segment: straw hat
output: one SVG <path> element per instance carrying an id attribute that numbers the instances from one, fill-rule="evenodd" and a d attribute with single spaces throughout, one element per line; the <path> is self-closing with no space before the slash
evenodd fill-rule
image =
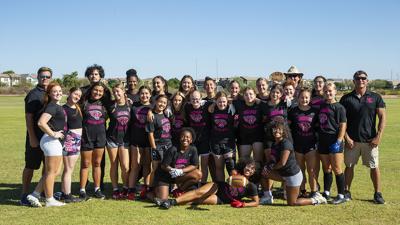
<path id="1" fill-rule="evenodd" d="M 288 70 L 288 72 L 284 74 L 287 75 L 291 75 L 295 74 L 298 75 L 303 76 L 303 73 L 302 73 L 298 70 L 296 66 L 291 66 Z"/>

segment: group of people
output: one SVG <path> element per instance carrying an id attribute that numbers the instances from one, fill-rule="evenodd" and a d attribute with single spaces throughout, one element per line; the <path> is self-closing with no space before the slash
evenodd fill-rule
<path id="1" fill-rule="evenodd" d="M 21 204 L 42 207 L 41 197 L 44 193 L 46 206 L 57 206 L 88 199 L 87 188 L 90 167 L 92 171 L 94 198 L 104 199 L 105 151 L 109 155 L 112 199 L 147 199 L 164 208 L 188 203 L 203 204 L 228 204 L 237 208 L 273 204 L 274 198 L 272 191 L 274 182 L 280 182 L 283 190 L 283 196 L 291 206 L 324 204 L 331 200 L 333 204 L 341 204 L 351 199 L 350 187 L 354 176 L 354 168 L 361 155 L 363 164 L 371 169 L 371 177 L 375 191 L 373 199 L 375 203 L 383 204 L 378 157 L 378 148 L 385 125 L 385 103 L 380 95 L 368 90 L 368 74 L 364 71 L 358 71 L 353 75 L 354 90 L 337 101 L 335 84 L 322 76 L 315 76 L 312 88 L 302 85 L 302 74 L 293 65 L 285 75 L 286 79 L 282 82 L 270 82 L 265 78 L 258 78 L 256 88 L 242 87 L 235 79 L 229 83 L 228 92 L 216 92 L 216 81 L 207 76 L 204 83 L 205 96 L 198 90 L 192 77 L 186 74 L 181 80 L 178 91 L 169 94 L 167 82 L 162 76 L 154 76 L 151 87 L 145 85 L 137 87 L 140 81 L 136 71 L 132 68 L 126 72 L 126 86 L 120 82 L 109 89 L 104 81 L 104 68 L 95 64 L 86 69 L 85 75 L 91 83 L 87 86 L 71 88 L 65 104 L 61 106 L 62 92 L 61 85 L 51 80 L 53 71 L 45 66 L 38 70 L 38 85 L 25 97 L 25 109 L 27 132 L 24 170 L 22 175 L 23 189 Z M 81 160 L 79 199 L 71 195 L 71 178 L 79 155 Z M 39 168 L 44 161 L 42 177 L 32 193 L 28 193 L 34 170 Z M 54 182 L 63 165 L 61 191 L 54 194 Z M 337 187 L 337 197 L 330 199 L 334 173 Z M 323 187 L 318 183 L 321 165 L 322 165 Z M 143 183 L 140 189 L 136 188 L 141 178 Z M 122 179 L 122 187 L 119 186 L 119 173 Z M 376 129 L 376 116 L 379 122 Z"/>

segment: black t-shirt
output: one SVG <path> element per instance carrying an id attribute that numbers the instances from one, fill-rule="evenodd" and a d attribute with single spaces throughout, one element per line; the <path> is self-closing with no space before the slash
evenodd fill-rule
<path id="1" fill-rule="evenodd" d="M 347 133 L 350 137 L 352 139 L 357 142 L 368 142 L 377 135 L 376 126 L 377 109 L 382 108 L 386 108 L 385 103 L 380 95 L 374 92 L 368 91 L 360 98 L 357 96 L 355 91 L 345 95 L 341 98 L 340 103 L 345 107 L 346 111 L 346 115 L 348 119 L 347 126 Z"/>
<path id="2" fill-rule="evenodd" d="M 173 115 L 170 120 L 171 122 L 171 133 L 174 145 L 175 144 L 179 144 L 180 134 L 181 131 L 185 124 L 184 117 L 182 114 L 182 112 L 176 111 L 173 114 Z"/>
<path id="3" fill-rule="evenodd" d="M 60 131 L 64 130 L 66 123 L 66 116 L 62 106 L 57 104 L 53 102 L 49 102 L 44 111 L 44 113 L 47 113 L 51 115 L 51 117 L 49 121 L 48 122 L 49 127 L 54 131 Z"/>
<path id="4" fill-rule="evenodd" d="M 170 166 L 173 168 L 182 169 L 188 166 L 192 165 L 197 167 L 199 165 L 199 161 L 196 147 L 192 146 L 190 146 L 188 150 L 181 152 L 183 151 L 178 151 L 176 147 L 175 146 L 171 148 L 165 153 L 164 158 L 162 162 L 163 165 Z"/>
<path id="5" fill-rule="evenodd" d="M 110 90 L 108 89 L 110 88 L 106 88 L 104 91 L 104 93 L 102 99 L 102 103 L 108 112 L 110 111 L 110 107 L 112 103 L 112 95 Z M 82 96 L 79 102 L 81 105 L 86 101 L 90 99 L 90 93 L 88 93 L 89 88 L 90 90 L 91 85 L 86 85 L 88 86 L 81 87 Z"/>
<path id="6" fill-rule="evenodd" d="M 154 117 L 153 122 L 147 122 L 146 125 L 146 132 L 148 133 L 153 132 L 156 145 L 159 146 L 165 145 L 166 146 L 171 145 L 171 126 L 169 118 L 167 118 L 164 114 L 164 113 L 159 114 L 153 111 L 153 113 Z"/>
<path id="7" fill-rule="evenodd" d="M 94 100 L 87 100 L 83 105 L 82 114 L 83 112 L 83 127 L 85 128 L 86 127 L 91 129 L 87 131 L 94 130 L 98 129 L 102 131 L 105 131 L 105 120 L 106 122 L 107 113 L 106 109 L 103 104 L 100 100 L 92 101 Z"/>
<path id="8" fill-rule="evenodd" d="M 107 137 L 111 139 L 114 142 L 118 144 L 122 144 L 125 142 L 126 138 L 126 134 L 128 129 L 128 125 L 130 120 L 131 112 L 130 114 L 131 108 L 129 104 L 122 105 L 114 104 L 113 105 L 110 114 L 110 119 L 109 126 L 107 130 Z"/>
<path id="9" fill-rule="evenodd" d="M 288 150 L 291 152 L 290 153 L 285 165 L 277 170 L 277 171 L 281 176 L 286 177 L 296 175 L 300 170 L 300 169 L 296 161 L 293 146 L 291 142 L 287 139 L 284 139 L 278 143 L 274 142 L 271 147 L 271 155 L 275 158 L 275 162 L 279 162 L 281 159 L 284 150 Z"/>
<path id="10" fill-rule="evenodd" d="M 317 95 L 313 95 L 310 102 L 310 106 L 318 110 L 320 109 L 321 103 L 322 105 L 325 101 L 323 96 Z"/>
<path id="11" fill-rule="evenodd" d="M 208 104 L 206 104 L 202 106 L 195 110 L 191 104 L 185 104 L 184 108 L 185 112 L 186 121 L 189 126 L 194 129 L 194 130 L 196 134 L 196 139 L 193 143 L 198 143 L 202 141 L 208 141 L 209 135 L 209 127 L 210 125 L 208 109 Z"/>
<path id="12" fill-rule="evenodd" d="M 145 126 L 146 124 L 148 111 L 150 110 L 150 105 L 143 105 L 143 104 L 139 102 L 135 102 L 132 106 L 130 123 L 129 124 L 129 133 L 131 144 L 148 143 L 148 138 L 147 134 L 145 130 Z"/>
<path id="13" fill-rule="evenodd" d="M 310 109 L 305 111 L 301 110 L 298 106 L 291 110 L 288 114 L 288 119 L 291 123 L 290 126 L 295 145 L 303 145 L 307 143 L 316 143 L 316 128 L 318 111 L 314 108 L 310 107 Z"/>
<path id="14" fill-rule="evenodd" d="M 127 90 L 126 89 L 127 97 L 133 102 L 131 103 L 140 102 L 140 97 L 138 93 L 134 94 L 132 94 Z"/>
<path id="15" fill-rule="evenodd" d="M 82 120 L 83 120 L 82 116 L 77 109 L 78 108 L 72 108 L 66 104 L 65 105 L 64 103 L 63 108 L 67 116 L 67 128 L 70 129 L 78 129 L 82 128 Z"/>
<path id="16" fill-rule="evenodd" d="M 263 121 L 263 115 L 265 115 L 265 103 L 258 103 L 260 104 L 255 103 L 251 106 L 249 106 L 243 101 L 238 101 L 235 106 L 236 112 L 238 115 L 239 138 L 242 140 L 245 140 L 249 138 L 253 139 L 254 137 L 263 138 L 264 134 Z"/>
<path id="17" fill-rule="evenodd" d="M 218 192 L 222 192 L 226 193 L 225 196 L 229 196 L 234 199 L 239 200 L 240 200 L 243 198 L 247 197 L 251 198 L 258 195 L 258 192 L 257 187 L 254 183 L 250 182 L 244 187 L 233 187 L 229 185 L 230 184 L 224 182 L 223 185 L 219 185 L 219 188 L 221 188 L 224 190 L 218 190 Z"/>
<path id="18" fill-rule="evenodd" d="M 270 123 L 276 121 L 286 122 L 287 120 L 287 107 L 288 109 L 286 102 L 282 101 L 281 101 L 276 105 L 271 105 L 267 103 L 265 104 L 267 120 L 267 123 Z"/>
<path id="19" fill-rule="evenodd" d="M 324 102 L 321 106 L 318 116 L 319 126 L 319 133 L 324 134 L 326 134 L 337 135 L 339 131 L 339 127 L 340 123 L 344 123 L 347 121 L 346 116 L 346 111 L 344 107 L 339 103 L 337 102 L 330 104 Z"/>
<path id="20" fill-rule="evenodd" d="M 232 113 L 228 113 L 229 107 L 229 106 L 224 110 L 219 110 L 218 107 L 215 107 L 214 112 L 210 114 L 211 128 L 211 133 L 210 137 L 212 145 L 213 144 L 225 144 L 233 148 L 235 147 L 234 122 L 234 116 Z"/>
<path id="21" fill-rule="evenodd" d="M 37 86 L 31 90 L 27 95 L 24 100 L 25 104 L 25 113 L 28 113 L 33 115 L 33 128 L 36 135 L 39 140 L 42 137 L 43 133 L 38 126 L 38 121 L 44 109 L 43 110 L 44 104 L 43 100 L 44 102 L 45 89 L 39 86 Z"/>

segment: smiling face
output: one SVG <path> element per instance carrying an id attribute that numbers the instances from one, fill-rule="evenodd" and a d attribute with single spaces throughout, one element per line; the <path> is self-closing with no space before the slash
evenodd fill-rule
<path id="1" fill-rule="evenodd" d="M 154 81 L 153 87 L 155 92 L 156 91 L 157 93 L 161 92 L 164 92 L 165 91 L 164 88 L 165 84 L 162 79 L 158 78 L 157 77 Z"/>
<path id="2" fill-rule="evenodd" d="M 288 78 L 294 82 L 296 86 L 300 81 L 301 79 L 301 75 L 297 74 L 292 74 L 288 75 Z"/>
<path id="3" fill-rule="evenodd" d="M 102 98 L 104 93 L 104 89 L 103 86 L 99 85 L 95 86 L 94 86 L 91 92 L 91 99 L 96 100 L 98 100 Z"/>
<path id="4" fill-rule="evenodd" d="M 193 108 L 197 109 L 200 108 L 201 104 L 201 95 L 198 91 L 194 91 L 191 95 L 190 97 L 190 101 L 193 107 Z"/>
<path id="5" fill-rule="evenodd" d="M 293 86 L 292 85 L 288 85 L 284 87 L 284 89 L 285 95 L 289 97 L 289 98 L 293 98 L 295 90 Z"/>
<path id="6" fill-rule="evenodd" d="M 46 87 L 49 85 L 50 81 L 52 76 L 50 71 L 44 71 L 40 73 L 37 78 L 38 78 L 38 82 L 39 86 Z"/>
<path id="7" fill-rule="evenodd" d="M 127 81 L 129 91 L 130 90 L 135 90 L 138 83 L 138 79 L 134 76 L 130 76 Z"/>
<path id="8" fill-rule="evenodd" d="M 113 94 L 116 101 L 122 101 L 120 100 L 125 99 L 125 91 L 123 89 L 116 87 L 114 87 L 113 90 Z"/>
<path id="9" fill-rule="evenodd" d="M 271 100 L 275 101 L 276 102 L 280 101 L 283 94 L 280 90 L 275 88 L 276 89 L 272 89 L 270 93 L 270 96 Z"/>
<path id="10" fill-rule="evenodd" d="M 96 69 L 95 69 L 89 74 L 88 78 L 91 84 L 92 83 L 98 82 L 102 79 L 101 78 L 99 71 Z"/>
<path id="11" fill-rule="evenodd" d="M 189 78 L 185 78 L 182 82 L 181 86 L 183 91 L 187 93 L 187 92 L 191 91 L 191 90 L 193 87 L 193 83 L 191 79 Z"/>
<path id="12" fill-rule="evenodd" d="M 223 110 L 226 109 L 227 105 L 228 105 L 228 101 L 226 97 L 224 96 L 220 96 L 222 97 L 219 97 L 216 101 L 217 106 L 219 110 Z"/>
<path id="13" fill-rule="evenodd" d="M 141 90 L 139 94 L 140 94 L 140 100 L 142 104 L 146 104 L 150 101 L 150 97 L 151 95 L 149 90 L 145 88 L 141 89 Z"/>
<path id="14" fill-rule="evenodd" d="M 324 82 L 323 78 L 318 78 L 314 80 L 314 89 L 319 92 L 323 91 L 323 89 L 325 85 L 325 80 Z"/>
<path id="15" fill-rule="evenodd" d="M 301 106 L 305 106 L 309 105 L 311 97 L 311 96 L 310 92 L 306 91 L 302 91 L 299 95 L 298 99 L 300 107 Z"/>
<path id="16" fill-rule="evenodd" d="M 267 80 L 259 80 L 261 81 L 257 82 L 256 86 L 259 94 L 262 96 L 266 96 L 268 92 L 268 85 L 266 81 Z"/>
<path id="17" fill-rule="evenodd" d="M 192 133 L 189 131 L 183 131 L 180 136 L 180 140 L 181 146 L 185 149 L 189 147 L 193 140 L 192 141 L 193 136 L 192 138 Z"/>
<path id="18" fill-rule="evenodd" d="M 275 139 L 275 140 L 279 140 L 283 139 L 283 128 L 278 126 L 279 127 L 276 127 L 272 128 L 272 132 L 273 136 Z"/>
<path id="19" fill-rule="evenodd" d="M 251 103 L 255 102 L 256 98 L 256 96 L 254 90 L 250 89 L 249 89 L 245 91 L 244 95 L 244 99 L 246 103 Z"/>
<path id="20" fill-rule="evenodd" d="M 362 89 L 367 87 L 368 83 L 368 78 L 365 74 L 361 74 L 357 76 L 356 75 L 353 79 L 353 83 L 354 83 L 356 89 Z"/>
<path id="21" fill-rule="evenodd" d="M 324 87 L 324 97 L 327 102 L 330 102 L 335 101 L 336 92 L 336 88 L 332 85 L 328 85 Z"/>
<path id="22" fill-rule="evenodd" d="M 172 102 L 173 106 L 175 110 L 179 110 L 181 108 L 183 100 L 183 97 L 178 94 L 176 94 L 173 99 Z"/>
<path id="23" fill-rule="evenodd" d="M 216 88 L 215 84 L 212 80 L 208 80 L 205 84 L 204 87 L 207 94 L 207 95 L 211 95 L 215 92 L 215 88 Z"/>
<path id="24" fill-rule="evenodd" d="M 52 88 L 49 93 L 49 95 L 50 99 L 57 102 L 61 100 L 62 96 L 62 91 L 61 87 L 57 85 L 57 86 L 52 87 Z"/>
<path id="25" fill-rule="evenodd" d="M 162 112 L 166 109 L 168 101 L 166 97 L 160 97 L 156 102 L 156 111 L 161 112 Z"/>
<path id="26" fill-rule="evenodd" d="M 68 100 L 68 101 L 71 105 L 76 104 L 78 103 L 82 95 L 82 93 L 80 89 L 78 89 L 70 93 L 67 100 Z"/>
<path id="27" fill-rule="evenodd" d="M 243 170 L 243 176 L 247 177 L 248 178 L 252 176 L 255 172 L 256 168 L 255 164 L 248 164 Z"/>
<path id="28" fill-rule="evenodd" d="M 239 95 L 240 89 L 240 87 L 238 83 L 235 82 L 231 84 L 230 89 L 230 93 L 232 98 L 234 98 Z"/>

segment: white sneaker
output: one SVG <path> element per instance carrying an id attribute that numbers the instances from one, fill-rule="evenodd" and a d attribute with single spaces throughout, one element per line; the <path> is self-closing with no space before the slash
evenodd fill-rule
<path id="1" fill-rule="evenodd" d="M 318 192 L 316 192 L 312 198 L 313 199 L 316 201 L 316 205 L 321 204 L 326 204 L 327 202 L 326 198 L 325 198 Z"/>
<path id="2" fill-rule="evenodd" d="M 34 207 L 42 207 L 42 206 L 38 198 L 37 198 L 31 194 L 30 193 L 27 197 L 27 199 L 33 208 Z"/>
<path id="3" fill-rule="evenodd" d="M 273 196 L 263 196 L 260 200 L 260 204 L 263 205 L 272 205 L 273 203 Z"/>
<path id="4" fill-rule="evenodd" d="M 46 207 L 51 207 L 64 206 L 65 204 L 65 203 L 58 201 L 53 198 L 46 200 Z"/>

